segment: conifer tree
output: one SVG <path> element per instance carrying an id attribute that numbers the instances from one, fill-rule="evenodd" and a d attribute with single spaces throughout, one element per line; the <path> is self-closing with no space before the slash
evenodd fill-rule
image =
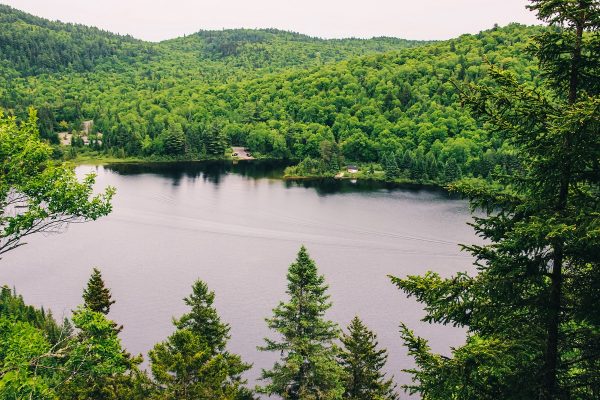
<path id="1" fill-rule="evenodd" d="M 391 379 L 385 379 L 385 373 L 381 371 L 387 360 L 387 350 L 378 348 L 377 336 L 365 326 L 359 318 L 355 317 L 348 327 L 348 333 L 343 335 L 341 339 L 344 348 L 339 354 L 340 363 L 345 370 L 346 374 L 344 399 L 353 400 L 397 400 L 398 396 L 394 391 L 396 386 Z"/>
<path id="2" fill-rule="evenodd" d="M 388 180 L 394 180 L 400 176 L 400 171 L 397 164 L 396 159 L 393 153 L 389 153 L 383 158 L 382 163 L 384 168 L 385 178 Z"/>
<path id="3" fill-rule="evenodd" d="M 461 172 L 460 168 L 456 160 L 457 159 L 455 159 L 451 157 L 446 162 L 444 167 L 444 171 L 446 182 L 450 183 L 460 178 L 462 173 Z"/>
<path id="4" fill-rule="evenodd" d="M 325 319 L 324 314 L 331 306 L 324 277 L 318 274 L 317 267 L 304 246 L 302 246 L 294 263 L 290 265 L 287 276 L 288 284 L 286 292 L 289 296 L 289 301 L 280 303 L 273 311 L 274 315 L 267 320 L 268 327 L 279 334 L 279 340 L 265 338 L 265 345 L 258 350 L 278 352 L 282 358 L 269 370 L 263 370 L 261 379 L 270 382 L 257 390 L 268 395 L 276 394 L 287 400 L 340 399 L 343 392 L 343 371 L 336 361 L 336 349 L 333 342 L 338 336 L 337 324 Z"/>
<path id="5" fill-rule="evenodd" d="M 106 287 L 101 275 L 100 269 L 94 268 L 92 274 L 83 293 L 84 305 L 87 308 L 93 311 L 102 313 L 106 315 L 110 312 L 110 306 L 116 302 L 111 297 L 110 289 Z"/>
<path id="6" fill-rule="evenodd" d="M 179 155 L 185 153 L 186 139 L 182 126 L 178 123 L 170 123 L 167 129 L 163 130 L 162 135 L 164 138 L 164 150 L 166 154 L 171 155 Z"/>
<path id="7" fill-rule="evenodd" d="M 143 360 L 141 355 L 133 356 L 123 348 L 121 356 L 125 367 L 124 372 L 107 376 L 103 375 L 94 376 L 94 380 L 90 378 L 85 388 L 72 386 L 68 389 L 79 395 L 83 393 L 95 399 L 119 399 L 127 393 L 128 398 L 137 398 L 134 392 L 148 390 L 150 386 L 148 376 L 138 368 Z M 94 268 L 83 294 L 84 303 L 82 309 L 106 315 L 110 312 L 110 308 L 115 302 L 112 298 L 110 289 L 106 287 L 99 269 Z M 123 328 L 111 320 L 107 320 L 111 327 L 116 338 Z M 101 332 L 92 330 L 88 333 L 90 338 L 99 339 L 95 335 Z M 75 312 L 82 313 L 81 309 Z"/>
<path id="8" fill-rule="evenodd" d="M 418 366 L 412 371 L 416 383 L 409 388 L 428 399 L 597 399 L 600 395 L 600 314 L 596 311 L 600 284 L 600 194 L 600 3 L 596 0 L 532 0 L 530 8 L 552 26 L 534 39 L 532 50 L 540 62 L 544 85 L 536 89 L 521 83 L 511 73 L 491 67 L 490 74 L 495 86 L 471 85 L 463 94 L 464 101 L 485 124 L 504 136 L 515 150 L 521 165 L 492 184 L 482 179 L 461 180 L 451 187 L 470 198 L 473 207 L 481 209 L 486 215 L 475 218 L 474 229 L 490 244 L 465 247 L 475 256 L 478 273 L 475 277 L 462 273 L 447 279 L 433 273 L 401 279 L 393 278 L 397 286 L 426 304 L 426 321 L 466 327 L 469 333 L 466 344 L 453 350 L 451 358 L 432 354 L 427 343 L 403 326 L 402 335 Z"/>
<path id="9" fill-rule="evenodd" d="M 192 309 L 174 322 L 176 330 L 166 341 L 156 344 L 149 354 L 152 373 L 159 386 L 162 399 L 184 400 L 189 399 L 249 400 L 253 398 L 252 393 L 242 385 L 246 382 L 240 376 L 251 367 L 244 363 L 238 355 L 230 353 L 226 350 L 226 344 L 229 337 L 229 326 L 221 321 L 213 304 L 215 296 L 203 281 L 197 280 L 193 286 L 193 293 L 183 301 Z"/>
<path id="10" fill-rule="evenodd" d="M 215 297 L 215 293 L 209 290 L 207 285 L 204 281 L 197 280 L 192 288 L 193 290 L 191 295 L 184 299 L 185 304 L 190 307 L 190 311 L 182 316 L 179 320 L 175 321 L 175 326 L 179 329 L 188 329 L 203 337 L 210 348 L 213 354 L 223 351 L 230 336 L 229 335 L 230 328 L 228 324 L 221 322 L 219 315 L 213 305 Z"/>

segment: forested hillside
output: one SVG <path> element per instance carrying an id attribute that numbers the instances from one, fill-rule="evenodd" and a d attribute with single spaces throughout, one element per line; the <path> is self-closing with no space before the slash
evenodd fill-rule
<path id="1" fill-rule="evenodd" d="M 200 31 L 195 34 L 161 42 L 158 47 L 167 50 L 171 54 L 179 56 L 188 56 L 188 61 L 220 61 L 230 68 L 239 68 L 244 70 L 255 69 L 261 69 L 263 73 L 269 71 L 276 71 L 281 68 L 317 66 L 334 61 L 340 61 L 350 57 L 393 50 L 427 44 L 428 42 L 381 37 L 370 39 L 323 39 L 311 37 L 297 33 L 271 29 L 252 30 L 248 29 L 230 29 L 219 31 Z"/>
<path id="2" fill-rule="evenodd" d="M 60 321 L 44 309 L 28 305 L 16 290 L 0 284 L 0 399 L 253 400 L 263 395 L 289 400 L 398 400 L 400 388 L 425 400 L 598 400 L 600 393 L 600 2 L 596 0 L 529 0 L 528 7 L 546 27 L 530 27 L 514 24 L 442 42 L 420 43 L 392 39 L 322 40 L 276 30 L 206 32 L 161 43 L 149 43 L 81 26 L 46 21 L 0 6 L 0 257 L 17 251 L 33 237 L 61 233 L 69 226 L 111 214 L 116 187 L 131 199 L 113 204 L 125 210 L 95 236 L 81 230 L 64 243 L 32 241 L 33 252 L 2 265 L 28 270 L 16 276 L 41 303 L 40 293 L 66 292 L 57 309 L 69 315 Z M 474 241 L 465 245 L 453 224 L 467 215 L 462 205 L 420 189 L 361 192 L 359 197 L 341 190 L 336 196 L 299 197 L 298 184 L 281 196 L 250 179 L 232 180 L 233 191 L 223 181 L 198 172 L 161 173 L 150 186 L 148 176 L 114 181 L 79 172 L 61 156 L 134 156 L 157 160 L 228 158 L 232 145 L 245 146 L 256 157 L 295 160 L 287 175 L 343 177 L 348 168 L 354 177 L 439 184 L 469 200 Z M 112 319 L 113 296 L 98 267 L 93 269 L 76 307 L 70 289 L 84 265 L 95 259 L 110 264 L 119 294 L 130 298 L 119 306 L 136 315 L 141 333 L 130 336 L 141 343 L 152 328 L 162 335 L 145 356 L 130 354 L 122 344 L 124 326 Z M 399 328 L 405 351 L 414 361 L 393 370 L 411 375 L 411 382 L 398 387 L 387 371 L 388 352 L 358 314 L 389 323 L 386 334 Z M 231 296 L 229 317 L 237 329 L 219 316 L 215 294 L 203 279 L 194 279 L 189 293 L 165 320 L 173 323 L 169 334 L 155 323 L 181 288 L 172 278 L 188 279 L 202 273 Z M 285 288 L 275 274 L 284 274 L 276 250 L 305 240 L 320 249 L 333 289 L 303 244 L 287 270 Z M 421 303 L 423 313 L 410 313 L 420 306 L 387 296 L 385 287 L 364 284 L 386 276 L 405 295 Z M 230 338 L 244 335 L 245 346 L 271 355 L 251 365 Z M 342 316 L 356 315 L 344 330 L 329 311 L 344 291 L 346 302 Z M 263 310 L 273 300 L 273 308 L 260 337 L 254 321 L 239 316 Z M 456 344 L 442 340 L 450 330 L 437 331 L 435 325 L 458 328 L 465 339 Z M 260 369 L 260 380 L 251 388 L 244 373 Z M 72 142 L 59 145 L 56 130 L 71 132 Z M 435 250 L 457 246 L 466 254 Z M 435 266 L 428 273 L 418 261 Z M 278 196 L 280 209 L 268 202 Z"/>
<path id="3" fill-rule="evenodd" d="M 379 163 L 386 172 L 386 179 L 406 179 L 441 183 L 464 175 L 487 176 L 495 167 L 508 171 L 515 166 L 513 157 L 501 140 L 489 135 L 461 108 L 457 86 L 469 82 L 486 82 L 487 62 L 514 71 L 521 80 L 534 82 L 537 68 L 526 54 L 528 38 L 540 29 L 515 24 L 442 42 L 427 43 L 388 38 L 324 40 L 276 30 L 243 30 L 207 31 L 159 43 L 147 43 L 89 28 L 47 21 L 2 7 L 5 38 L 18 37 L 3 43 L 3 58 L 19 60 L 14 76 L 5 76 L 1 85 L 1 106 L 23 116 L 30 105 L 38 109 L 42 136 L 56 143 L 56 131 L 79 129 L 82 120 L 94 119 L 96 130 L 103 133 L 102 140 L 92 141 L 92 147 L 113 155 L 192 159 L 219 158 L 225 155 L 230 145 L 247 145 L 254 155 L 303 161 L 293 173 L 300 175 L 333 175 L 344 162 Z M 47 51 L 36 52 L 33 45 L 18 45 L 19 41 L 36 43 L 36 32 L 42 29 L 57 33 L 47 36 L 48 48 L 69 48 L 71 57 L 51 67 L 37 61 L 46 57 Z M 110 62 L 103 63 L 89 48 L 100 48 L 109 42 Z M 70 31 L 83 32 L 77 40 L 69 40 Z M 18 48 L 32 50 L 20 55 Z M 59 74 L 50 72 L 64 68 Z"/>
<path id="4" fill-rule="evenodd" d="M 68 24 L 51 21 L 28 14 L 4 5 L 0 4 L 0 62 L 3 70 L 9 68 L 21 75 L 33 75 L 41 73 L 69 70 L 79 72 L 92 70 L 103 62 L 126 62 L 130 63 L 136 60 L 146 60 L 156 52 L 152 46 L 129 36 L 121 36 L 95 28 L 76 24 Z"/>

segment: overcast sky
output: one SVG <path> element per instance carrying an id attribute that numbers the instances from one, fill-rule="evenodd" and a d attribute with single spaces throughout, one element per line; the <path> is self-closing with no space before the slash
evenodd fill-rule
<path id="1" fill-rule="evenodd" d="M 525 9 L 527 0 L 211 0 L 0 0 L 0 2 L 45 18 L 96 26 L 115 33 L 128 34 L 141 39 L 158 41 L 196 32 L 201 29 L 244 28 L 278 28 L 326 38 L 388 36 L 412 39 L 447 39 L 465 33 L 475 33 L 492 27 L 494 23 L 504 25 L 510 22 L 536 23 L 535 15 Z"/>

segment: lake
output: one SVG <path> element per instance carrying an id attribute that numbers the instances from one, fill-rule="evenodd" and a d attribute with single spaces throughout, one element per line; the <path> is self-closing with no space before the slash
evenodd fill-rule
<path id="1" fill-rule="evenodd" d="M 416 186 L 401 187 L 376 183 L 327 180 L 294 182 L 280 180 L 283 165 L 269 162 L 136 164 L 78 167 L 77 174 L 96 173 L 99 187 L 110 185 L 117 188 L 112 215 L 95 222 L 73 225 L 63 234 L 31 237 L 27 245 L 8 253 L 0 262 L 1 283 L 16 287 L 28 303 L 50 308 L 58 319 L 81 303 L 81 294 L 93 267 L 99 266 L 116 302 L 109 316 L 124 327 L 121 336 L 130 353 L 145 353 L 157 342 L 165 339 L 173 330 L 171 318 L 187 311 L 181 299 L 189 295 L 193 281 L 202 278 L 216 294 L 216 306 L 223 320 L 232 325 L 229 349 L 255 365 L 247 376 L 252 384 L 262 368 L 270 367 L 277 355 L 258 352 L 256 348 L 269 333 L 264 320 L 279 301 L 285 299 L 286 271 L 303 243 L 326 278 L 333 305 L 327 316 L 344 326 L 357 314 L 378 334 L 380 344 L 389 350 L 388 369 L 398 383 L 409 383 L 410 377 L 400 371 L 412 365 L 398 334 L 399 321 L 405 322 L 418 334 L 428 339 L 434 350 L 447 353 L 450 346 L 461 344 L 464 338 L 464 330 L 421 323 L 422 307 L 393 286 L 387 275 L 404 276 L 434 270 L 446 276 L 458 271 L 474 271 L 471 257 L 459 249 L 458 243 L 481 242 L 467 224 L 470 215 L 466 202 L 449 197 L 445 192 Z"/>

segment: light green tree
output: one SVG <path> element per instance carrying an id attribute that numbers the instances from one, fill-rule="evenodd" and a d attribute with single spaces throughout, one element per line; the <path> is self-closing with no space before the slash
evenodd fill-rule
<path id="1" fill-rule="evenodd" d="M 40 233 L 59 232 L 70 223 L 94 220 L 109 213 L 111 209 L 110 201 L 114 193 L 114 189 L 108 188 L 101 194 L 93 195 L 94 174 L 87 175 L 82 181 L 78 180 L 72 168 L 51 160 L 52 150 L 50 146 L 40 141 L 37 126 L 36 112 L 30 108 L 29 119 L 20 123 L 13 117 L 3 116 L 0 111 L 0 256 L 24 244 L 24 238 L 31 234 Z"/>

